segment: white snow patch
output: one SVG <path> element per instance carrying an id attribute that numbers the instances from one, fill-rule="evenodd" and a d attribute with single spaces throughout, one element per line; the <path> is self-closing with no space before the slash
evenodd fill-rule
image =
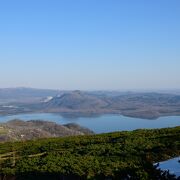
<path id="1" fill-rule="evenodd" d="M 47 98 L 42 101 L 46 103 L 47 102 L 48 102 L 54 98 L 52 96 L 48 96 Z"/>

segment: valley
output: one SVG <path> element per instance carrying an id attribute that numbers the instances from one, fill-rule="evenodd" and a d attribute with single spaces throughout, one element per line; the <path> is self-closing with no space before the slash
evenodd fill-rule
<path id="1" fill-rule="evenodd" d="M 106 178 L 114 179 L 119 178 L 126 179 L 130 177 L 141 179 L 176 179 L 175 175 L 171 174 L 167 171 L 159 168 L 155 163 L 180 156 L 179 148 L 179 140 L 180 136 L 179 131 L 180 99 L 180 95 L 176 94 L 144 92 L 115 92 L 65 91 L 54 91 L 30 89 L 20 89 L 12 90 L 8 89 L 9 96 L 6 91 L 0 93 L 0 154 L 0 179 L 46 179 L 108 179 Z M 13 96 L 14 90 L 16 92 Z"/>

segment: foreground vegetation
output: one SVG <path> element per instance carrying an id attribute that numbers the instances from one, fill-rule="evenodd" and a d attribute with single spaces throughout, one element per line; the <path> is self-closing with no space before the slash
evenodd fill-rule
<path id="1" fill-rule="evenodd" d="M 0 166 L 1 178 L 14 177 L 18 179 L 88 179 L 107 179 L 105 178 L 114 179 L 174 179 L 174 177 L 165 172 L 163 173 L 157 168 L 153 166 L 153 163 L 168 159 L 180 155 L 180 126 L 173 128 L 158 129 L 152 130 L 137 130 L 130 132 L 119 132 L 88 136 L 83 136 L 62 138 L 44 139 L 31 141 L 0 143 Z"/>

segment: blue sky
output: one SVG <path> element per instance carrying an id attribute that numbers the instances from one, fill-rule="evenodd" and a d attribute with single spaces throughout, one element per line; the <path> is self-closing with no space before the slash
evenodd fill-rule
<path id="1" fill-rule="evenodd" d="M 0 87 L 16 87 L 20 86 L 55 89 L 112 90 L 139 89 L 180 89 L 180 0 L 153 0 L 149 1 L 145 0 L 47 0 L 7 0 L 0 2 Z"/>

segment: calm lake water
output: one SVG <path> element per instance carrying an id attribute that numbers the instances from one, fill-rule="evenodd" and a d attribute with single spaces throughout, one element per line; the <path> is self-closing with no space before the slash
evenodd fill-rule
<path id="1" fill-rule="evenodd" d="M 174 174 L 177 176 L 175 177 L 180 177 L 180 163 L 178 162 L 180 159 L 180 157 L 179 157 L 165 161 L 159 163 L 159 168 L 163 170 L 170 170 L 168 171 L 172 174 Z"/>
<path id="2" fill-rule="evenodd" d="M 169 127 L 180 126 L 180 116 L 176 116 L 162 117 L 155 120 L 151 120 L 136 118 L 127 117 L 119 115 L 105 115 L 97 117 L 91 117 L 71 118 L 65 118 L 58 114 L 44 113 L 39 113 L 37 114 L 25 114 L 6 116 L 0 116 L 0 122 L 6 122 L 13 119 L 30 120 L 43 120 L 55 122 L 59 124 L 76 123 L 80 125 L 88 128 L 92 130 L 96 133 L 100 133 L 118 131 L 123 131 L 139 129 L 144 128 L 160 128 Z"/>

